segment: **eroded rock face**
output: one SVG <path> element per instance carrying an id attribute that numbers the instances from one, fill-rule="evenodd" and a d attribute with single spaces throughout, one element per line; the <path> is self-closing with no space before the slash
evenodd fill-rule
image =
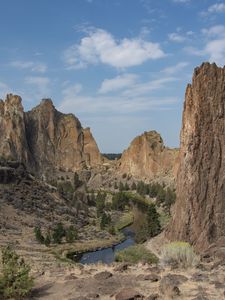
<path id="1" fill-rule="evenodd" d="M 26 138 L 25 123 L 25 116 L 23 108 L 20 97 L 10 94 L 8 94 L 5 101 L 0 100 L 0 156 L 9 159 L 13 158 L 13 159 L 22 161 L 27 162 L 29 158 L 29 151 Z"/>
<path id="2" fill-rule="evenodd" d="M 6 158 L 9 157 L 23 162 L 32 170 L 39 174 L 45 174 L 50 173 L 56 169 L 61 169 L 65 171 L 73 171 L 96 165 L 103 161 L 96 143 L 89 129 L 83 129 L 78 119 L 73 114 L 63 114 L 56 110 L 50 99 L 45 99 L 35 108 L 28 112 L 24 113 L 20 97 L 9 94 L 4 102 L 0 101 L 0 155 Z"/>
<path id="3" fill-rule="evenodd" d="M 205 63 L 200 67 L 195 69 L 193 77 L 192 84 L 187 86 L 185 98 L 181 135 L 180 150 L 180 161 L 177 179 L 177 199 L 174 211 L 173 219 L 167 231 L 168 237 L 173 240 L 185 240 L 194 244 L 198 250 L 206 250 L 210 244 L 217 244 L 225 234 L 225 203 L 224 199 L 225 193 L 225 118 L 224 114 L 225 104 L 225 68 L 220 68 L 213 64 Z"/>
<path id="4" fill-rule="evenodd" d="M 157 177 L 174 177 L 176 168 L 176 161 L 178 154 L 178 150 L 165 147 L 162 138 L 158 132 L 154 131 L 149 131 L 135 138 L 131 143 L 128 149 L 124 151 L 120 160 L 120 168 L 121 172 L 130 174 L 137 178 L 148 179 L 153 179 Z"/>

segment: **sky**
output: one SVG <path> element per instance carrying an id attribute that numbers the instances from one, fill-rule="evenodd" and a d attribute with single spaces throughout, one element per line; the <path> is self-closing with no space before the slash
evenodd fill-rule
<path id="1" fill-rule="evenodd" d="M 146 131 L 156 130 L 162 135 L 165 145 L 178 148 L 184 98 L 186 85 L 191 81 L 194 68 L 205 61 L 216 62 L 219 67 L 225 65 L 225 1 L 201 0 L 22 0 L 0 0 L 0 98 L 4 99 L 7 93 L 19 94 L 22 98 L 25 111 L 29 110 L 40 103 L 42 98 L 51 98 L 56 108 L 65 113 L 74 113 L 79 119 L 83 127 L 90 127 L 101 152 L 110 153 L 123 151 L 130 143 L 134 137 Z"/>

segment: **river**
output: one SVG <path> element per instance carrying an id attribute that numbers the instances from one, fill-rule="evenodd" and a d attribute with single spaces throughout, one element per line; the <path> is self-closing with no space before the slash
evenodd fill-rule
<path id="1" fill-rule="evenodd" d="M 134 237 L 134 231 L 129 227 L 125 227 L 122 231 L 126 238 L 124 241 L 112 247 L 107 248 L 95 251 L 88 252 L 80 254 L 77 254 L 73 256 L 73 260 L 82 264 L 91 264 L 101 262 L 107 264 L 109 264 L 115 261 L 115 253 L 120 250 L 122 250 L 131 246 L 135 244 Z"/>

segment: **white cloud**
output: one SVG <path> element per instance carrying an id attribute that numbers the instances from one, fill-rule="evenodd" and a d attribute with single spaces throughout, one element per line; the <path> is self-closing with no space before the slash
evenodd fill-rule
<path id="1" fill-rule="evenodd" d="M 80 43 L 73 45 L 67 49 L 64 53 L 64 59 L 68 69 L 77 69 L 85 67 L 89 64 L 96 64 L 101 63 L 109 65 L 113 67 L 120 68 L 125 68 L 139 65 L 143 63 L 148 60 L 153 60 L 161 58 L 165 56 L 158 43 L 154 43 L 147 41 L 140 37 L 131 39 L 125 38 L 121 40 L 117 40 L 108 32 L 104 30 L 100 29 L 93 29 L 93 28 L 87 32 L 87 36 L 81 39 Z"/>
<path id="2" fill-rule="evenodd" d="M 111 115 L 114 114 L 123 114 L 141 112 L 145 112 L 154 109 L 170 109 L 172 104 L 173 104 L 179 100 L 175 97 L 165 96 L 160 97 L 151 95 L 150 92 L 158 90 L 162 88 L 166 89 L 166 84 L 177 79 L 170 77 L 165 77 L 161 76 L 162 78 L 141 83 L 137 83 L 132 85 L 126 85 L 118 88 L 121 89 L 119 93 L 115 95 L 100 94 L 94 95 L 85 95 L 81 94 L 82 88 L 79 84 L 69 85 L 62 91 L 63 99 L 59 106 L 59 109 L 65 112 L 69 112 L 73 111 L 77 114 L 83 113 L 88 114 L 96 114 L 100 115 L 107 114 Z M 106 93 L 110 91 L 117 89 L 117 85 L 106 86 L 106 90 L 102 90 Z M 135 74 L 125 74 L 128 75 L 133 75 Z M 132 78 L 136 80 L 135 76 Z"/>
<path id="3" fill-rule="evenodd" d="M 170 40 L 174 42 L 182 43 L 183 42 L 187 39 L 186 38 L 180 34 L 176 33 L 171 33 L 168 35 L 169 39 Z"/>
<path id="4" fill-rule="evenodd" d="M 71 97 L 73 98 L 74 96 L 79 94 L 82 90 L 82 85 L 80 84 L 75 84 L 73 85 L 67 85 L 62 91 L 62 92 L 64 99 L 69 99 Z"/>
<path id="5" fill-rule="evenodd" d="M 202 33 L 207 36 L 210 37 L 218 37 L 225 36 L 225 26 L 221 25 L 217 25 L 212 27 L 211 27 L 208 29 L 202 29 Z"/>
<path id="6" fill-rule="evenodd" d="M 207 29 L 203 29 L 202 32 L 206 39 L 205 42 L 205 46 L 201 49 L 197 49 L 192 47 L 186 48 L 186 49 L 188 53 L 193 55 L 207 57 L 207 58 L 210 62 L 214 62 L 218 64 L 219 65 L 224 66 L 225 64 L 225 26 L 221 25 L 217 25 Z"/>
<path id="7" fill-rule="evenodd" d="M 38 94 L 36 96 L 40 98 L 43 97 L 48 97 L 49 95 L 50 89 L 49 91 L 50 79 L 47 77 L 34 76 L 30 76 L 25 78 L 25 83 L 34 87 L 36 90 L 33 91 L 34 95 L 36 93 Z"/>
<path id="8" fill-rule="evenodd" d="M 10 66 L 19 69 L 29 69 L 34 72 L 45 73 L 47 70 L 47 66 L 43 63 L 28 61 L 21 61 L 18 60 L 10 62 Z"/>
<path id="9" fill-rule="evenodd" d="M 162 77 L 162 78 L 149 81 L 143 83 L 139 83 L 132 86 L 127 90 L 123 91 L 123 93 L 121 93 L 125 96 L 134 98 L 139 97 L 143 95 L 149 95 L 150 92 L 162 89 L 163 87 L 165 90 L 165 85 L 168 83 L 173 82 L 177 80 L 177 78 L 173 77 Z"/>
<path id="10" fill-rule="evenodd" d="M 134 74 L 123 74 L 111 79 L 106 79 L 103 81 L 99 90 L 99 93 L 103 94 L 105 93 L 117 91 L 130 86 L 134 84 L 135 83 L 138 76 Z"/>
<path id="11" fill-rule="evenodd" d="M 204 16 L 206 17 L 212 14 L 216 14 L 223 13 L 225 12 L 225 4 L 223 3 L 216 3 L 212 5 L 208 7 L 209 8 L 205 11 L 203 11 L 199 14 L 204 17 Z"/>
<path id="12" fill-rule="evenodd" d="M 165 69 L 161 71 L 164 73 L 170 75 L 174 74 L 179 72 L 187 66 L 190 64 L 187 62 L 181 62 L 173 66 L 165 68 Z"/>

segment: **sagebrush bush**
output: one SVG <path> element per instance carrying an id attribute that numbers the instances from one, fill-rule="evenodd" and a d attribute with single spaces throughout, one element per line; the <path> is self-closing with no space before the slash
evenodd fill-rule
<path id="1" fill-rule="evenodd" d="M 2 250 L 2 274 L 0 274 L 0 299 L 21 299 L 29 294 L 33 286 L 33 278 L 29 276 L 30 271 L 30 267 L 25 263 L 23 259 L 18 256 L 15 251 L 8 246 Z"/>
<path id="2" fill-rule="evenodd" d="M 118 251 L 116 254 L 115 259 L 116 261 L 120 262 L 135 263 L 133 264 L 139 263 L 139 262 L 152 264 L 153 263 L 158 263 L 158 259 L 152 252 L 147 249 L 142 245 L 133 245 L 135 246 L 131 246 L 123 250 Z"/>
<path id="3" fill-rule="evenodd" d="M 162 261 L 166 264 L 172 265 L 176 267 L 179 267 L 186 268 L 195 266 L 199 261 L 199 258 L 194 251 L 192 247 L 189 243 L 185 242 L 177 241 L 178 242 L 173 242 L 166 245 L 164 247 L 162 251 Z"/>

